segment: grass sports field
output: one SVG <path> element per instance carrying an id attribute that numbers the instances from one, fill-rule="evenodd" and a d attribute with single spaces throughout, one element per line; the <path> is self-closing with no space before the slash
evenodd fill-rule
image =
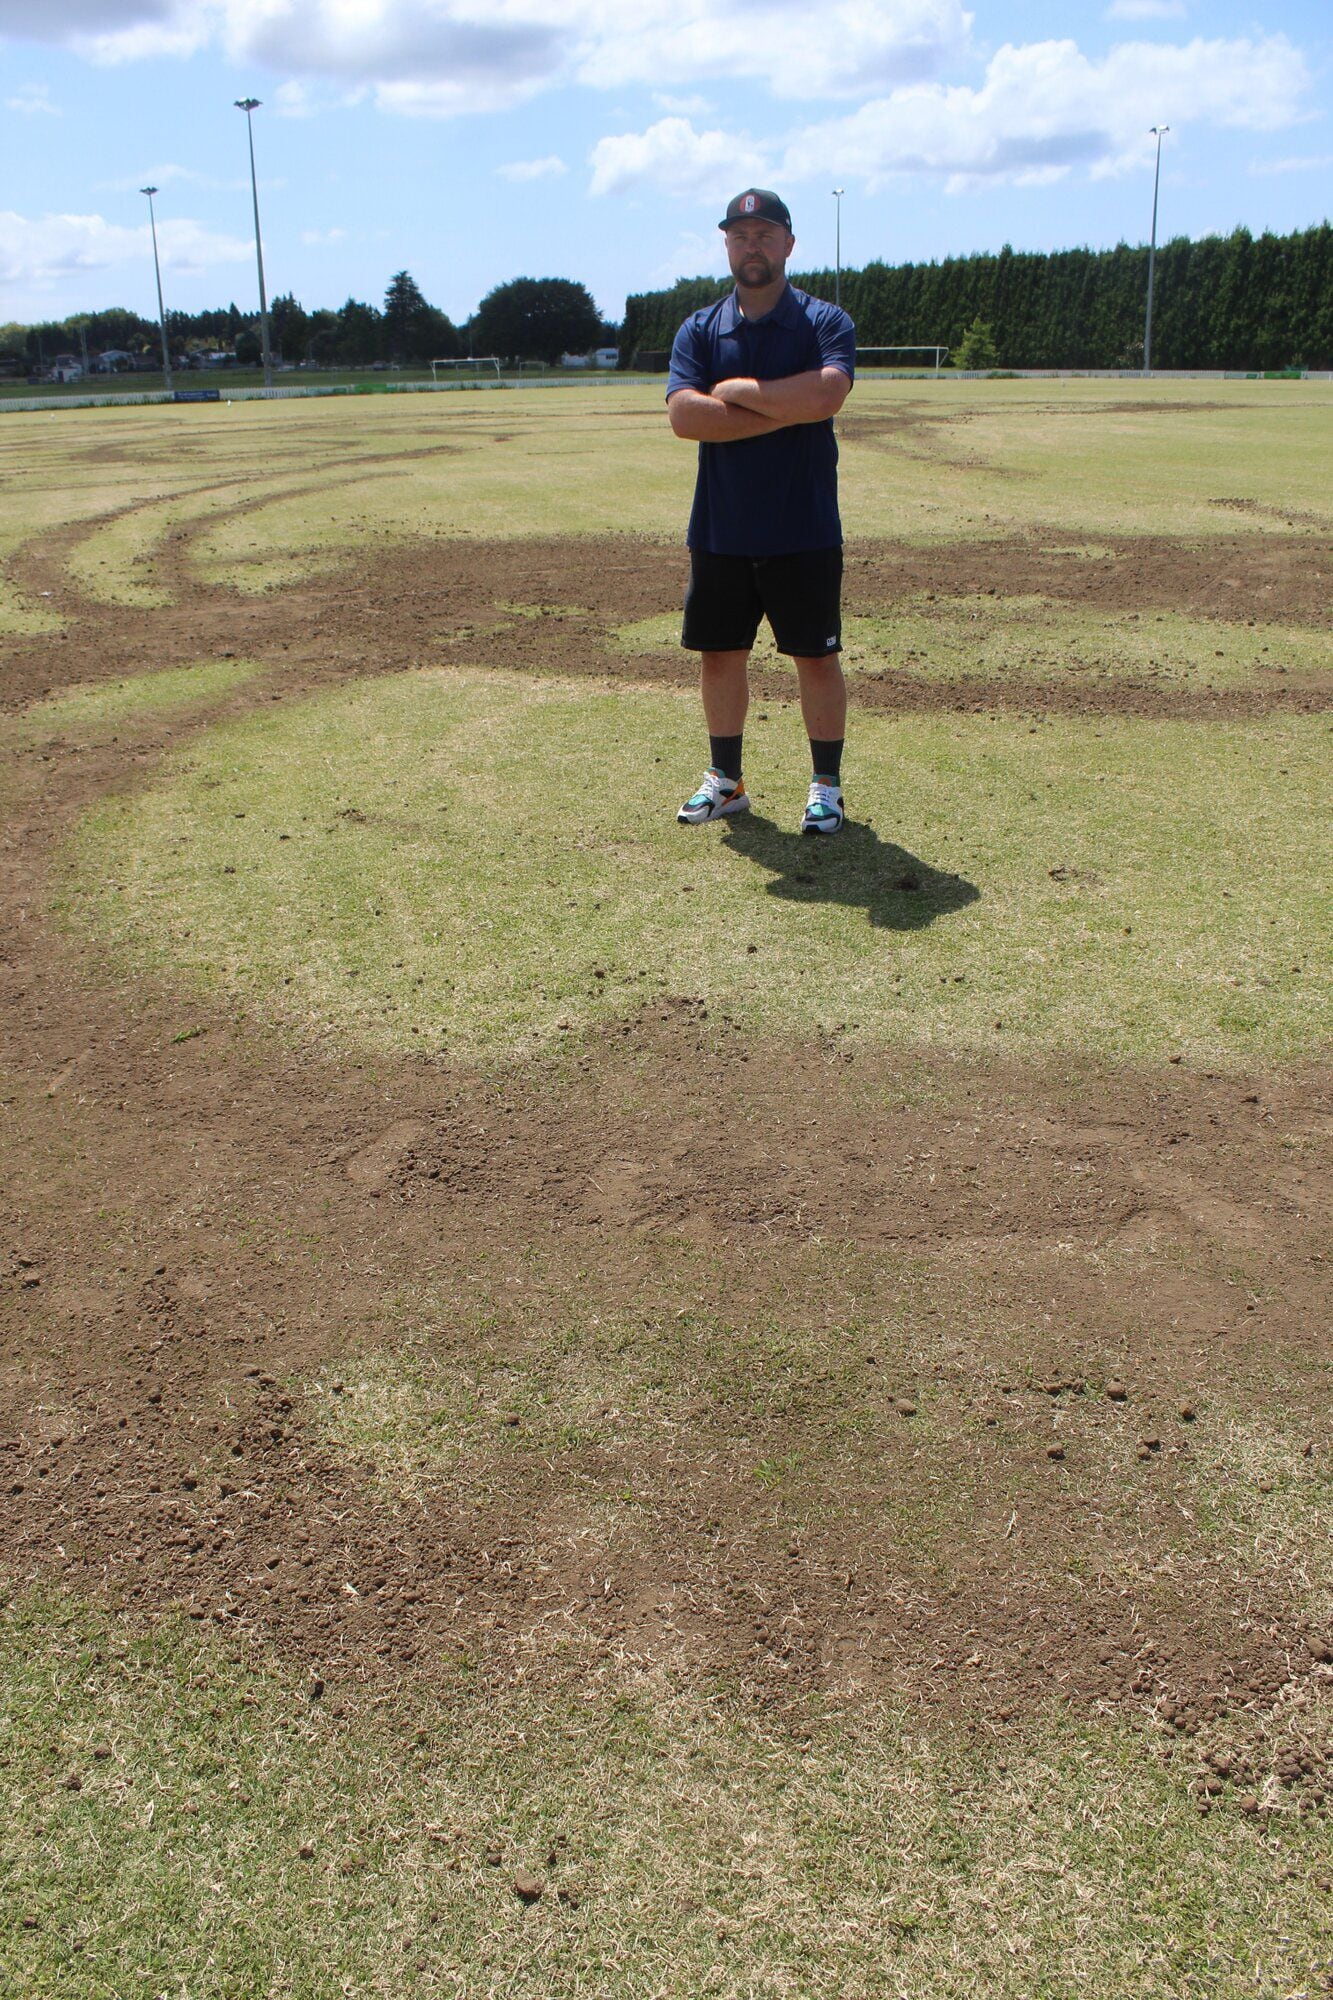
<path id="1" fill-rule="evenodd" d="M 1333 389 L 1310 383 L 862 384 L 841 420 L 852 714 L 846 834 L 826 845 L 795 836 L 807 770 L 791 673 L 761 647 L 747 745 L 749 820 L 686 832 L 672 818 L 705 761 L 691 664 L 675 642 L 693 452 L 670 438 L 656 390 L 619 387 L 9 416 L 0 578 L 0 1203 L 0 1991 L 82 1997 L 910 2000 L 1312 2000 L 1333 1990 L 1333 1457 L 1328 1339 Z"/>

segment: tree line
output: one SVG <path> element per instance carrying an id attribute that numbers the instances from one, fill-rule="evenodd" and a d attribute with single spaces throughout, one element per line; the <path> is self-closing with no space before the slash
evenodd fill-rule
<path id="1" fill-rule="evenodd" d="M 1134 368 L 1142 365 L 1148 249 L 1121 244 L 1110 250 L 1075 249 L 1049 253 L 1002 251 L 898 266 L 877 262 L 841 273 L 841 301 L 856 322 L 859 347 L 944 343 L 957 353 L 967 330 L 980 320 L 989 330 L 999 368 Z M 1326 223 L 1284 236 L 1238 229 L 1228 236 L 1171 240 L 1156 252 L 1152 362 L 1156 368 L 1333 368 L 1333 225 Z M 683 317 L 727 294 L 731 279 L 696 278 L 627 299 L 621 338 L 621 367 L 662 365 Z M 834 297 L 835 272 L 825 269 L 792 276 L 796 286 L 824 298 Z"/>
<path id="2" fill-rule="evenodd" d="M 615 344 L 616 329 L 604 323 L 586 286 L 562 278 L 519 278 L 493 288 L 462 327 L 428 302 L 412 275 L 402 270 L 390 280 L 382 307 L 349 297 L 341 307 L 306 311 L 291 293 L 275 296 L 269 307 L 270 346 L 275 360 L 297 365 L 355 368 L 416 364 L 473 354 L 552 363 L 564 352 L 582 353 L 599 344 Z M 114 351 L 157 365 L 161 337 L 157 321 L 123 308 L 112 308 L 43 323 L 0 326 L 0 356 L 11 373 L 40 371 L 62 353 L 91 360 Z M 257 366 L 263 352 L 259 315 L 231 305 L 195 313 L 167 312 L 168 347 L 177 363 L 221 351 L 242 366 Z"/>
<path id="3" fill-rule="evenodd" d="M 856 321 L 860 347 L 947 344 L 957 361 L 967 330 L 983 327 L 989 341 L 968 351 L 993 355 L 996 367 L 1136 367 L 1141 365 L 1148 251 L 1121 243 L 1113 249 L 986 253 L 894 267 L 879 261 L 841 272 L 841 299 Z M 622 328 L 603 321 L 586 286 L 561 278 L 517 278 L 494 288 L 461 326 L 428 302 L 409 272 L 393 275 L 381 306 L 349 297 L 341 307 L 306 310 L 290 292 L 274 298 L 270 308 L 270 346 L 280 362 L 330 367 L 411 366 L 469 354 L 548 362 L 601 345 L 619 344 L 621 368 L 662 366 L 684 316 L 725 296 L 731 280 L 703 277 L 627 298 Z M 1160 368 L 1333 368 L 1333 225 L 1325 223 L 1283 236 L 1238 229 L 1225 237 L 1171 240 L 1156 252 L 1153 362 Z M 0 370 L 37 373 L 60 353 L 94 357 L 115 349 L 152 365 L 161 348 L 157 323 L 123 307 L 36 324 L 0 325 Z M 168 339 L 176 361 L 221 350 L 242 365 L 256 365 L 262 352 L 258 316 L 233 304 L 196 313 L 168 312 Z M 793 275 L 798 286 L 824 298 L 834 296 L 836 274 L 825 268 Z"/>

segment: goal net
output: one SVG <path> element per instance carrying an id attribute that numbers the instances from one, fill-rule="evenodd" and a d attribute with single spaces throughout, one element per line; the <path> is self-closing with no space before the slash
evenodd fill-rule
<path id="1" fill-rule="evenodd" d="M 442 370 L 447 381 L 452 373 L 456 379 L 467 376 L 492 375 L 499 381 L 501 373 L 501 362 L 498 356 L 436 358 L 430 362 L 433 383 L 439 387 Z"/>
<path id="2" fill-rule="evenodd" d="M 945 345 L 922 344 L 903 346 L 862 346 L 858 344 L 855 355 L 858 363 L 864 358 L 910 355 L 930 355 L 933 359 L 933 373 L 939 374 L 943 358 L 948 356 L 950 349 Z M 878 365 L 901 368 L 905 363 L 886 360 Z"/>

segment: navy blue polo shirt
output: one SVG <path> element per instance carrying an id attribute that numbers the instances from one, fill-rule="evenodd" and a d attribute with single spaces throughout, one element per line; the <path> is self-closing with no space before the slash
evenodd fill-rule
<path id="1" fill-rule="evenodd" d="M 795 425 L 749 439 L 700 443 L 698 475 L 687 540 L 692 549 L 757 558 L 841 546 L 842 534 L 837 498 L 837 447 L 832 419 Z M 735 376 L 771 380 L 832 366 L 854 378 L 855 328 L 845 311 L 788 285 L 775 306 L 759 320 L 746 320 L 735 293 L 687 318 L 675 337 L 666 396 L 686 387 L 707 393 L 720 381 Z"/>

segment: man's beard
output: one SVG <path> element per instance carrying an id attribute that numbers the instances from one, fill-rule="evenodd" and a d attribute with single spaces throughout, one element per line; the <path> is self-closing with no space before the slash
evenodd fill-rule
<path id="1" fill-rule="evenodd" d="M 749 289 L 762 289 L 773 283 L 776 275 L 774 263 L 757 253 L 743 259 L 736 274 L 738 283 Z"/>

